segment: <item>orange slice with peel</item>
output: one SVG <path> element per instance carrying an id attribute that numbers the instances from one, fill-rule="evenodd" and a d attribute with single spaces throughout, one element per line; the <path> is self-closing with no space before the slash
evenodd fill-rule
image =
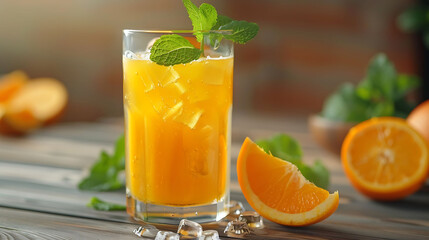
<path id="1" fill-rule="evenodd" d="M 314 185 L 314 184 L 305 179 L 296 166 L 288 162 L 275 157 L 264 152 L 265 151 L 247 137 L 241 148 L 237 162 L 237 171 L 239 184 L 246 199 L 251 206 L 263 217 L 279 224 L 290 226 L 305 226 L 319 222 L 330 216 L 337 209 L 339 202 L 339 196 L 337 192 L 331 194 L 327 191 Z"/>
<path id="2" fill-rule="evenodd" d="M 429 152 L 427 144 L 424 139 L 419 133 L 406 123 L 404 119 L 393 117 L 382 117 L 380 118 L 374 118 L 360 123 L 350 130 L 343 143 L 341 156 L 342 160 L 342 164 L 346 174 L 355 188 L 367 196 L 377 200 L 394 200 L 402 198 L 413 193 L 419 189 L 424 182 L 429 172 Z"/>

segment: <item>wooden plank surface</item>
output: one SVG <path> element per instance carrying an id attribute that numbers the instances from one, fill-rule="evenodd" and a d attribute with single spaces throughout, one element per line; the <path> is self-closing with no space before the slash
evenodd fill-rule
<path id="1" fill-rule="evenodd" d="M 85 205 L 93 195 L 106 200 L 124 204 L 124 190 L 104 193 L 84 192 L 77 190 L 76 184 L 85 175 L 88 168 L 96 159 L 101 149 L 112 151 L 114 141 L 123 130 L 121 121 L 115 120 L 101 123 L 75 123 L 58 125 L 53 128 L 48 128 L 26 138 L 0 138 L 0 239 L 137 239 L 131 231 L 139 225 L 124 212 L 102 212 L 89 209 Z M 340 190 L 340 206 L 333 216 L 318 224 L 303 228 L 290 228 L 266 221 L 266 227 L 247 236 L 245 239 L 426 239 L 429 235 L 429 187 L 425 186 L 421 191 L 399 202 L 383 203 L 368 200 L 353 189 L 342 171 L 338 157 L 328 154 L 315 145 L 307 131 L 305 118 L 269 118 L 257 116 L 240 115 L 233 117 L 232 176 L 231 199 L 241 201 L 250 209 L 242 194 L 236 181 L 235 161 L 242 141 L 247 135 L 254 139 L 268 136 L 280 132 L 285 132 L 297 138 L 303 147 L 305 161 L 312 161 L 316 158 L 322 159 L 332 173 L 330 191 Z M 203 225 L 205 229 L 217 229 L 224 239 L 229 237 L 222 233 L 226 222 Z M 177 226 L 155 225 L 161 230 L 175 230 Z"/>

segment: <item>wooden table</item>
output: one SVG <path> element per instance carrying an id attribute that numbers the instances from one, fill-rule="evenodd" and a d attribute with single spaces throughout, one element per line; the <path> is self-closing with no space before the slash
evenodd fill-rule
<path id="1" fill-rule="evenodd" d="M 0 239 L 140 239 L 131 232 L 139 225 L 124 212 L 101 212 L 87 208 L 86 204 L 93 195 L 106 200 L 124 204 L 125 200 L 124 191 L 100 193 L 96 192 L 85 192 L 77 190 L 76 185 L 85 174 L 102 149 L 112 152 L 114 140 L 123 132 L 122 120 L 113 119 L 95 123 L 71 123 L 61 124 L 41 130 L 25 138 L 12 138 L 0 137 Z M 324 151 L 315 144 L 308 132 L 305 118 L 264 117 L 247 114 L 235 114 L 233 117 L 232 174 L 231 199 L 243 202 L 247 209 L 251 209 L 241 193 L 236 179 L 235 162 L 242 142 L 246 136 L 256 139 L 269 136 L 275 133 L 282 132 L 288 133 L 297 139 L 303 147 L 305 161 L 311 162 L 316 158 L 322 159 L 331 171 L 331 183 L 330 192 L 338 190 L 340 194 L 340 204 L 337 211 L 325 221 L 308 227 L 296 228 L 282 226 L 265 220 L 265 228 L 245 237 L 247 239 L 429 239 L 429 189 L 427 185 L 417 193 L 399 202 L 382 203 L 372 201 L 362 196 L 351 187 L 341 168 L 339 158 Z M 224 227 L 219 224 L 203 224 L 204 229 L 218 229 L 222 239 L 230 239 L 223 232 Z M 175 231 L 178 226 L 156 225 L 159 229 Z"/>

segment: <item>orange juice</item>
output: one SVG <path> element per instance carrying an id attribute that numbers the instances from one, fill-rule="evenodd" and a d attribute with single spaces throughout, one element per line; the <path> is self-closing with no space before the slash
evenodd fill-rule
<path id="1" fill-rule="evenodd" d="M 159 65 L 144 57 L 137 59 L 123 58 L 124 75 L 124 97 L 126 132 L 126 161 L 127 191 L 134 199 L 144 203 L 171 206 L 195 206 L 213 203 L 223 199 L 229 190 L 229 153 L 232 98 L 233 57 L 204 58 L 185 64 L 170 66 Z"/>

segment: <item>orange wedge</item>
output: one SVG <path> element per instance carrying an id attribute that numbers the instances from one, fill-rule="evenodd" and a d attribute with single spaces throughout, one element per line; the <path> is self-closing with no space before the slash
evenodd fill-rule
<path id="1" fill-rule="evenodd" d="M 239 184 L 244 195 L 249 204 L 263 217 L 279 224 L 290 226 L 305 226 L 319 222 L 328 217 L 337 209 L 339 202 L 339 197 L 338 192 L 331 194 L 327 191 L 314 185 L 314 184 L 305 179 L 296 166 L 288 162 L 275 157 L 264 152 L 265 151 L 247 137 L 241 148 L 237 162 L 237 171 Z"/>
<path id="2" fill-rule="evenodd" d="M 380 118 L 374 118 L 361 123 L 350 130 L 343 143 L 341 157 L 344 170 L 354 187 L 367 196 L 374 199 L 381 200 L 394 200 L 402 198 L 413 193 L 419 189 L 424 182 L 429 172 L 429 152 L 427 144 L 422 136 L 402 119 L 393 117 L 384 117 Z"/>

